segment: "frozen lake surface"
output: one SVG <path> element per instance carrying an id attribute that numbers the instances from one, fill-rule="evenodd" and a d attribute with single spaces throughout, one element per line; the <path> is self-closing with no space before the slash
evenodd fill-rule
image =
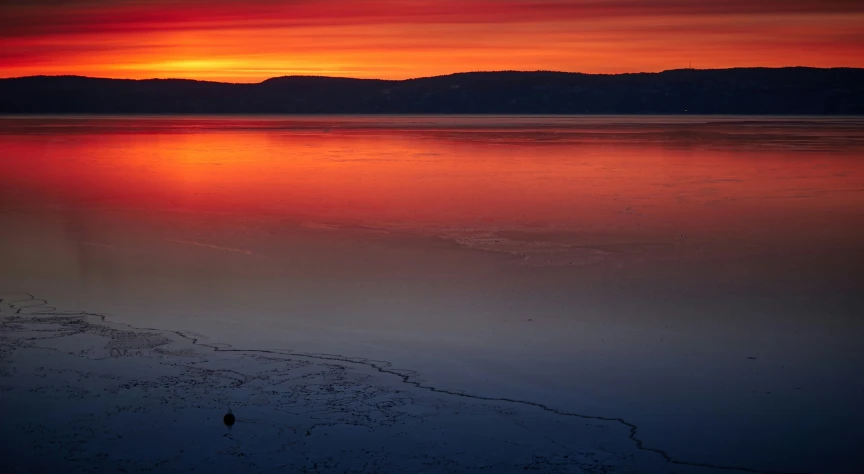
<path id="1" fill-rule="evenodd" d="M 0 387 L 17 414 L 0 431 L 24 443 L 46 436 L 59 440 L 41 450 L 18 449 L 17 467 L 37 458 L 48 468 L 72 455 L 81 468 L 122 465 L 131 471 L 157 468 L 187 470 L 188 465 L 340 472 L 365 449 L 371 471 L 434 472 L 537 469 L 544 472 L 716 472 L 710 466 L 766 472 L 853 472 L 864 463 L 864 376 L 864 120 L 846 118 L 694 117 L 323 117 L 142 117 L 0 118 L 0 315 L 3 319 Z M 135 424 L 134 441 L 174 436 L 190 444 L 178 455 L 175 441 L 153 442 L 144 456 L 113 438 Z M 238 413 L 238 425 L 226 432 L 220 418 L 228 404 Z M 308 438 L 303 429 L 325 422 L 325 433 Z M 346 453 L 329 452 L 327 436 L 336 437 Z M 38 412 L 41 403 L 51 403 L 62 416 Z M 214 347 L 266 352 L 212 352 Z M 147 422 L 159 412 L 173 422 Z M 178 393 L 178 380 L 191 390 L 185 398 Z M 201 447 L 220 442 L 216 454 Z M 424 445 L 432 455 L 413 456 Z"/>

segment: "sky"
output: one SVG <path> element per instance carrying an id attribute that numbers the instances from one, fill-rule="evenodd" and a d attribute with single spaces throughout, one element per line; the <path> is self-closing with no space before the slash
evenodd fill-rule
<path id="1" fill-rule="evenodd" d="M 0 7 L 0 77 L 67 74 L 121 78 L 173 77 L 234 82 L 258 82 L 270 77 L 299 74 L 398 79 L 472 71 L 509 70 L 551 70 L 596 73 L 648 72 L 691 67 L 700 69 L 763 66 L 864 67 L 864 2 L 855 0 L 321 0 L 2 0 Z"/>

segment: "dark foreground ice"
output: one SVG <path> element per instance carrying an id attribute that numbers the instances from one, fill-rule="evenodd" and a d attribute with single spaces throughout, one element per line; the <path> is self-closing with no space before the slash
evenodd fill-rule
<path id="1" fill-rule="evenodd" d="M 643 444 L 636 426 L 624 420 L 560 411 L 528 401 L 498 399 L 442 390 L 414 381 L 411 372 L 394 369 L 386 362 L 323 354 L 301 354 L 288 351 L 244 350 L 200 340 L 196 335 L 112 323 L 100 315 L 59 310 L 28 294 L 4 294 L 0 300 L 0 385 L 5 413 L 15 413 L 0 425 L 0 435 L 5 441 L 4 472 L 398 472 L 701 473 L 749 470 L 732 466 L 709 466 L 672 458 L 663 451 Z M 224 426 L 222 416 L 231 409 L 238 419 L 233 427 Z"/>

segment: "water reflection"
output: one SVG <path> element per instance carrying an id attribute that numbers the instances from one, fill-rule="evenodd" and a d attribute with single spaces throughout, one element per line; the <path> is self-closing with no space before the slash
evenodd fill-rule
<path id="1" fill-rule="evenodd" d="M 623 417 L 638 423 L 646 439 L 678 457 L 768 469 L 831 471 L 860 462 L 858 425 L 864 422 L 861 337 L 864 197 L 864 127 L 853 119 L 509 118 L 240 118 L 0 119 L 0 260 L 0 285 L 9 291 L 32 291 L 63 307 L 102 312 L 137 325 L 193 331 L 240 345 L 289 348 L 389 360 L 447 388 L 528 399 L 576 411 Z"/>
<path id="2" fill-rule="evenodd" d="M 121 274 L 117 272 L 115 261 L 111 256 L 112 245 L 99 242 L 102 237 L 97 226 L 93 225 L 91 221 L 92 217 L 78 209 L 73 208 L 65 211 L 64 219 L 65 240 L 70 247 L 70 253 L 76 261 L 79 274 L 79 280 L 87 284 L 118 284 Z"/>

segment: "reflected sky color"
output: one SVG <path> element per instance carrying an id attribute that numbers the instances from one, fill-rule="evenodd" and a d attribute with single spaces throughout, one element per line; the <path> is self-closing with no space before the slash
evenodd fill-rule
<path id="1" fill-rule="evenodd" d="M 383 117 L 155 118 L 0 119 L 0 261 L 0 285 L 7 291 L 30 291 L 61 307 L 108 313 L 117 320 L 143 326 L 190 331 L 243 347 L 276 347 L 387 360 L 443 387 L 537 401 L 584 412 L 623 417 L 639 424 L 645 438 L 684 459 L 771 469 L 838 472 L 863 460 L 853 447 L 861 444 L 862 325 L 864 202 L 864 123 L 857 119 L 604 117 Z"/>

